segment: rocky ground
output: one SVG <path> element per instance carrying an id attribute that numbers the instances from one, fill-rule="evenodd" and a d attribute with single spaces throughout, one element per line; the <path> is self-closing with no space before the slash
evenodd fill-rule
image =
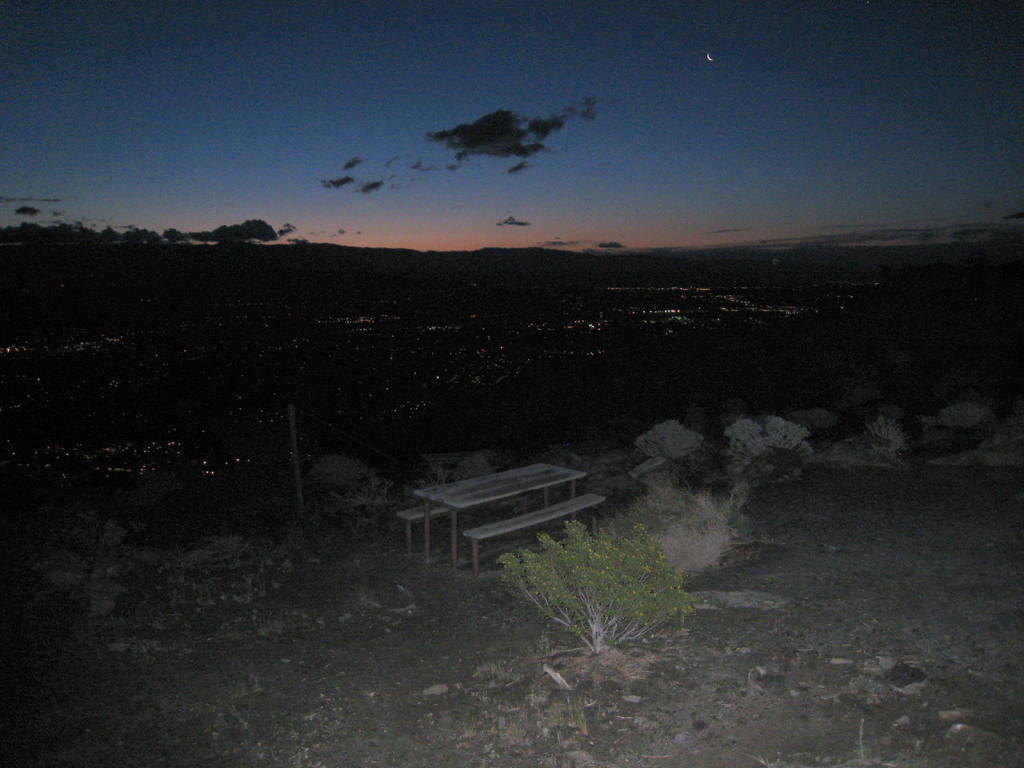
<path id="1" fill-rule="evenodd" d="M 228 535 L 182 551 L 131 546 L 131 532 L 115 549 L 132 563 L 110 594 L 91 590 L 92 615 L 72 589 L 60 589 L 58 554 L 50 553 L 47 591 L 21 590 L 6 629 L 18 660 L 5 668 L 1 764 L 60 766 L 547 766 L 735 768 L 765 766 L 1023 767 L 1024 742 L 1024 472 L 1018 467 L 918 465 L 905 469 L 810 466 L 799 481 L 759 488 L 746 507 L 755 535 L 718 566 L 690 580 L 704 605 L 688 618 L 687 629 L 597 657 L 589 656 L 500 582 L 493 557 L 532 538 L 489 543 L 480 580 L 464 566 L 454 572 L 441 551 L 431 564 L 404 552 L 397 529 L 390 547 L 345 557 L 290 542 Z"/>

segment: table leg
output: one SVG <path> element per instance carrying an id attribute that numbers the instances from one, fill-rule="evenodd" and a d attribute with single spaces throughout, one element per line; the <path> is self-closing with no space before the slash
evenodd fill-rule
<path id="1" fill-rule="evenodd" d="M 428 501 L 424 503 L 424 557 L 425 561 L 429 561 L 430 557 L 430 502 Z"/>
<path id="2" fill-rule="evenodd" d="M 453 568 L 457 568 L 458 549 L 457 528 L 457 510 L 453 508 L 451 512 L 451 555 Z"/>

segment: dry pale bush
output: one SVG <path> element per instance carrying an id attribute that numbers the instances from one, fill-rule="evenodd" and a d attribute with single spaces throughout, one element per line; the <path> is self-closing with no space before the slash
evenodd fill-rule
<path id="1" fill-rule="evenodd" d="M 925 426 L 934 426 L 956 428 L 972 428 L 992 424 L 995 420 L 995 415 L 989 406 L 972 401 L 958 401 L 940 410 L 936 417 L 923 417 L 922 421 Z"/>
<path id="2" fill-rule="evenodd" d="M 462 459 L 453 471 L 452 476 L 452 480 L 458 480 L 476 477 L 494 473 L 495 469 L 491 465 L 485 453 L 476 453 Z"/>
<path id="3" fill-rule="evenodd" d="M 804 464 L 813 451 L 806 439 L 809 435 L 809 430 L 803 426 L 774 415 L 767 414 L 754 419 L 740 417 L 723 431 L 729 442 L 724 452 L 728 462 L 728 470 L 732 475 L 745 477 L 752 482 L 774 482 L 792 479 L 801 475 Z"/>
<path id="4" fill-rule="evenodd" d="M 811 453 L 811 449 L 806 440 L 809 434 L 808 428 L 773 415 L 766 415 L 757 419 L 739 418 L 723 431 L 729 442 L 727 454 L 734 464 L 745 465 L 771 449 L 793 450 L 805 454 Z"/>
<path id="5" fill-rule="evenodd" d="M 994 426 L 989 436 L 980 443 L 977 447 L 948 456 L 941 457 L 930 460 L 929 464 L 944 465 L 1006 466 L 1020 467 L 1024 466 L 1024 414 L 1017 412 Z"/>
<path id="6" fill-rule="evenodd" d="M 697 573 L 715 565 L 737 542 L 747 521 L 740 511 L 747 499 L 745 486 L 736 486 L 730 493 L 718 493 L 708 490 L 696 491 L 678 486 L 667 477 L 660 477 L 648 484 L 646 492 L 635 500 L 624 513 L 608 521 L 607 526 L 612 534 L 627 535 L 638 522 L 661 544 L 667 561 L 675 569 L 689 573 Z"/>
<path id="7" fill-rule="evenodd" d="M 704 437 L 698 433 L 684 427 L 676 420 L 667 420 L 656 425 L 635 440 L 636 447 L 649 457 L 676 460 L 686 459 L 701 449 L 704 443 Z"/>
<path id="8" fill-rule="evenodd" d="M 343 488 L 353 486 L 375 475 L 373 469 L 357 459 L 340 454 L 327 454 L 316 461 L 307 474 L 307 483 L 331 489 Z"/>
<path id="9" fill-rule="evenodd" d="M 869 434 L 852 436 L 841 441 L 819 447 L 807 460 L 814 463 L 831 465 L 849 469 L 856 467 L 874 467 L 901 470 L 909 469 L 909 466 L 899 451 L 890 450 L 889 443 Z"/>
<path id="10" fill-rule="evenodd" d="M 831 429 L 838 424 L 839 418 L 835 413 L 822 408 L 813 408 L 809 409 L 793 411 L 787 414 L 787 419 L 806 428 L 811 432 L 818 432 Z"/>
<path id="11" fill-rule="evenodd" d="M 906 434 L 898 419 L 893 419 L 879 413 L 875 419 L 866 423 L 866 431 L 867 435 L 878 440 L 878 447 L 893 454 L 898 454 L 907 449 L 908 443 Z"/>

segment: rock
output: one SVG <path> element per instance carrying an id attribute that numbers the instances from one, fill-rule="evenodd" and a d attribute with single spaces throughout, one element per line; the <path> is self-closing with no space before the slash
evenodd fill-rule
<path id="1" fill-rule="evenodd" d="M 955 723 L 945 732 L 945 738 L 960 746 L 997 746 L 1001 741 L 1000 737 L 993 733 L 962 723 Z"/>
<path id="2" fill-rule="evenodd" d="M 858 696 L 866 703 L 872 705 L 880 703 L 884 695 L 888 689 L 884 682 L 870 675 L 857 675 L 849 681 L 847 688 L 850 693 Z"/>
<path id="3" fill-rule="evenodd" d="M 594 764 L 594 759 L 590 754 L 583 750 L 571 750 L 558 757 L 557 764 L 558 768 L 586 768 Z"/>
<path id="4" fill-rule="evenodd" d="M 888 673 L 895 667 L 897 662 L 894 656 L 881 655 L 876 657 L 878 668 L 884 673 Z"/>
<path id="5" fill-rule="evenodd" d="M 120 544 L 123 540 L 126 534 L 126 530 L 112 521 L 108 520 L 105 524 L 101 536 L 100 546 L 104 548 L 113 548 Z"/>
<path id="6" fill-rule="evenodd" d="M 908 470 L 908 463 L 897 453 L 889 450 L 865 436 L 857 436 L 839 442 L 818 446 L 813 454 L 807 457 L 807 463 L 827 464 L 844 468 L 866 466 Z"/>
<path id="7" fill-rule="evenodd" d="M 410 613 L 416 609 L 414 597 L 401 585 L 391 580 L 373 575 L 363 575 L 350 586 L 358 604 L 395 613 Z"/>
<path id="8" fill-rule="evenodd" d="M 652 457 L 632 469 L 629 473 L 630 477 L 637 479 L 651 472 L 664 466 L 669 460 L 663 457 Z"/>
<path id="9" fill-rule="evenodd" d="M 116 582 L 106 579 L 98 579 L 91 582 L 88 591 L 88 598 L 91 615 L 102 616 L 109 615 L 115 609 L 118 596 L 128 590 Z"/>
<path id="10" fill-rule="evenodd" d="M 999 424 L 993 432 L 975 447 L 950 455 L 932 459 L 929 464 L 962 466 L 969 465 L 994 466 L 1024 466 L 1024 426 L 1018 418 L 1011 418 Z"/>
<path id="11" fill-rule="evenodd" d="M 901 688 L 911 685 L 924 682 L 927 678 L 925 671 L 918 666 L 907 662 L 899 662 L 892 667 L 886 674 L 887 681 L 896 688 Z"/>
<path id="12" fill-rule="evenodd" d="M 954 708 L 949 710 L 942 710 L 937 713 L 939 719 L 945 722 L 952 722 L 961 721 L 970 717 L 973 713 L 973 711 L 969 709 Z"/>
<path id="13" fill-rule="evenodd" d="M 447 693 L 449 689 L 447 684 L 441 683 L 428 687 L 421 692 L 423 696 L 439 696 Z"/>

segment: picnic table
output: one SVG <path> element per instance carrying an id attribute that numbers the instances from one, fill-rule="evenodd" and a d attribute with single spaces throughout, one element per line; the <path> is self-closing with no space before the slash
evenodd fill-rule
<path id="1" fill-rule="evenodd" d="M 525 499 L 526 494 L 536 491 L 543 492 L 543 508 L 535 512 L 499 522 L 503 530 L 511 530 L 577 511 L 558 505 L 549 508 L 549 495 L 552 488 L 567 485 L 569 498 L 576 499 L 576 481 L 586 477 L 587 472 L 549 464 L 538 463 L 527 466 L 458 481 L 417 489 L 412 492 L 424 500 L 421 518 L 424 524 L 424 556 L 429 560 L 430 548 L 430 520 L 433 515 L 449 514 L 451 519 L 451 555 L 453 566 L 457 566 L 458 552 L 458 512 L 492 503 L 515 499 Z M 577 502 L 574 507 L 591 505 L 604 498 L 588 493 L 587 503 Z M 477 571 L 476 546 L 478 539 L 474 538 L 474 570 Z M 484 537 L 499 529 L 493 529 L 480 534 Z"/>

